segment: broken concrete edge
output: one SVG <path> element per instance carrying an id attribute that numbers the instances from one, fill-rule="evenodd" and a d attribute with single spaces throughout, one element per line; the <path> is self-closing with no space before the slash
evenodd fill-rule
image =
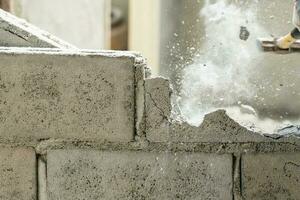
<path id="1" fill-rule="evenodd" d="M 82 50 L 80 51 L 74 50 L 27 48 L 0 48 L 0 53 L 15 54 L 46 54 L 76 56 L 93 56 L 118 57 L 130 57 L 135 67 L 136 106 L 135 121 L 136 126 L 135 131 L 135 140 L 130 142 L 118 143 L 119 142 L 97 141 L 69 140 L 61 140 L 58 138 L 46 138 L 42 139 L 26 138 L 26 143 L 24 138 L 12 138 L 9 140 L 0 139 L 1 144 L 11 146 L 29 146 L 35 148 L 38 153 L 43 154 L 49 149 L 72 148 L 110 149 L 115 150 L 120 150 L 124 149 L 146 151 L 190 151 L 214 153 L 259 152 L 291 152 L 300 151 L 300 140 L 294 136 L 274 139 L 252 132 L 241 126 L 229 117 L 223 109 L 207 115 L 200 127 L 194 127 L 183 121 L 177 121 L 170 118 L 170 129 L 165 133 L 169 136 L 168 141 L 162 141 L 158 140 L 154 142 L 147 139 L 145 133 L 145 97 L 147 91 L 145 91 L 146 72 L 146 61 L 141 55 L 133 52 L 99 51 Z M 161 77 L 155 78 L 168 82 L 168 80 Z"/>
<path id="2" fill-rule="evenodd" d="M 186 142 L 190 141 L 197 142 L 242 142 L 240 143 L 250 142 L 300 142 L 300 138 L 295 135 L 287 135 L 283 136 L 264 134 L 254 132 L 241 125 L 228 116 L 225 110 L 218 110 L 208 114 L 204 118 L 202 124 L 198 127 L 191 125 L 188 122 L 175 120 L 172 123 L 172 133 L 175 141 L 180 142 L 178 141 Z"/>
<path id="3" fill-rule="evenodd" d="M 153 77 L 149 78 L 146 78 L 145 94 L 147 98 L 145 100 L 147 101 L 145 107 L 149 106 L 152 108 L 146 108 L 147 112 L 145 112 L 145 118 L 151 118 L 151 124 L 159 115 L 163 115 L 163 118 L 169 120 L 169 128 L 161 131 L 162 127 L 149 128 L 149 121 L 145 127 L 147 138 L 150 142 L 185 142 L 183 143 L 195 142 L 232 143 L 237 142 L 241 143 L 254 142 L 291 142 L 300 141 L 295 135 L 287 135 L 283 136 L 262 134 L 249 130 L 245 127 L 242 126 L 227 115 L 225 110 L 220 110 L 207 114 L 204 118 L 202 124 L 198 127 L 191 125 L 181 116 L 180 112 L 176 112 L 175 116 L 173 112 L 178 108 L 178 104 L 172 99 L 172 87 L 169 80 L 163 77 Z M 169 111 L 164 104 L 169 104 L 173 111 Z M 156 108 L 158 110 L 152 110 Z"/>
<path id="4" fill-rule="evenodd" d="M 76 47 L 52 35 L 51 34 L 36 27 L 22 19 L 18 18 L 15 16 L 1 9 L 0 10 L 0 29 L 2 29 L 28 42 L 32 45 L 32 47 L 58 48 L 69 49 L 77 49 Z"/>
<path id="5" fill-rule="evenodd" d="M 157 77 L 153 78 L 147 78 L 145 81 L 145 111 L 146 109 L 145 115 L 146 123 L 145 130 L 148 140 L 152 142 L 170 142 L 170 132 L 171 122 L 170 118 L 172 109 L 172 105 L 171 100 L 172 90 L 170 86 L 170 81 L 163 77 Z"/>

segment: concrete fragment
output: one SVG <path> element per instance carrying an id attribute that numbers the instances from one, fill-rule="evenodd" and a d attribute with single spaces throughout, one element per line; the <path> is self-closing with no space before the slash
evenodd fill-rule
<path id="1" fill-rule="evenodd" d="M 278 130 L 278 134 L 282 136 L 293 135 L 300 137 L 300 127 L 299 125 L 295 126 L 297 125 L 290 125 L 285 127 L 284 127 Z"/>
<path id="2" fill-rule="evenodd" d="M 172 123 L 171 128 L 172 142 L 212 142 L 214 143 L 219 142 L 225 143 L 240 142 L 246 143 L 247 142 L 269 142 L 273 140 L 262 135 L 251 131 L 243 127 L 236 122 L 227 115 L 225 110 L 219 110 L 212 113 L 206 115 L 204 119 L 202 124 L 198 127 L 192 126 L 185 122 L 176 122 Z"/>
<path id="3" fill-rule="evenodd" d="M 300 193 L 300 153 L 279 153 L 277 154 L 258 154 L 244 155 L 242 158 L 242 195 L 245 200 L 251 200 L 255 199 L 260 200 L 270 199 L 275 200 L 281 200 L 286 199 L 295 200 L 299 199 Z"/>
<path id="4" fill-rule="evenodd" d="M 0 148 L 0 200 L 35 200 L 37 199 L 36 166 L 36 158 L 34 150 L 29 148 Z"/>
<path id="5" fill-rule="evenodd" d="M 12 141 L 19 140 L 30 141 L 46 139 L 62 139 L 86 141 L 99 141 L 128 142 L 133 140 L 135 115 L 134 106 L 134 78 L 135 74 L 134 63 L 135 55 L 113 53 L 87 52 L 78 53 L 53 50 L 38 50 L 10 49 L 10 51 L 0 51 L 0 110 L 0 139 Z"/>
<path id="6" fill-rule="evenodd" d="M 169 80 L 159 77 L 157 78 L 145 79 L 145 88 L 146 98 L 145 103 L 146 113 L 145 111 L 146 117 L 146 131 L 147 139 L 152 142 L 166 142 L 170 140 L 169 128 L 170 124 L 171 108 L 172 110 L 171 103 L 171 91 L 170 84 Z"/>
<path id="7" fill-rule="evenodd" d="M 44 31 L 43 31 L 36 27 L 28 23 L 24 20 L 18 18 L 12 15 L 11 14 L 0 9 L 0 46 L 11 47 L 32 47 L 55 48 L 59 48 L 70 49 L 68 48 L 76 49 L 74 46 Z"/>
<path id="8" fill-rule="evenodd" d="M 144 199 L 162 199 L 166 200 L 181 199 L 195 199 L 200 200 L 213 199 L 232 200 L 232 159 L 231 155 L 223 155 L 188 153 L 179 153 L 175 154 L 165 153 L 122 152 L 111 152 L 68 150 L 55 150 L 49 152 L 47 157 L 48 193 L 48 200 L 55 200 L 62 199 L 66 200 L 81 199 L 129 200 Z"/>

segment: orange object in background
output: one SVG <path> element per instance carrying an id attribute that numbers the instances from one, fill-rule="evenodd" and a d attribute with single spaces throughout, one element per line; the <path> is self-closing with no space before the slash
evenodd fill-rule
<path id="1" fill-rule="evenodd" d="M 128 50 L 128 26 L 124 15 L 121 10 L 115 7 L 112 9 L 111 16 L 111 49 L 114 50 Z"/>
<path id="2" fill-rule="evenodd" d="M 10 0 L 0 0 L 0 8 L 6 11 L 10 11 Z"/>

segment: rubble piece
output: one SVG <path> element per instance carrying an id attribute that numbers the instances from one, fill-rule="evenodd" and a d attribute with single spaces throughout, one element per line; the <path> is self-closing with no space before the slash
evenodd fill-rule
<path id="1" fill-rule="evenodd" d="M 150 78 L 145 80 L 145 92 L 146 98 L 145 103 L 146 103 L 145 107 L 146 111 L 145 113 L 146 117 L 146 131 L 147 139 L 152 142 L 166 142 L 170 141 L 169 126 L 170 128 L 171 105 L 171 93 L 172 93 L 169 80 L 164 78 L 159 77 L 157 78 Z"/>
<path id="2" fill-rule="evenodd" d="M 48 153 L 47 160 L 48 194 L 48 200 L 65 199 L 63 200 L 84 199 L 125 200 L 148 199 L 215 199 L 232 200 L 232 157 L 230 154 L 226 155 L 204 154 L 194 153 L 179 153 L 175 154 L 169 153 L 120 152 L 115 152 L 67 150 L 55 150 Z"/>
<path id="3" fill-rule="evenodd" d="M 243 199 L 247 200 L 260 199 L 289 199 L 294 200 L 299 199 L 300 193 L 300 153 L 278 153 L 276 154 L 247 154 L 242 156 L 241 170 L 242 176 L 241 182 L 242 188 L 242 193 Z"/>
<path id="4" fill-rule="evenodd" d="M 70 44 L 32 25 L 26 22 L 25 20 L 18 18 L 11 14 L 0 9 L 0 46 L 9 47 L 28 47 L 51 48 L 74 49 L 78 49 Z"/>
<path id="5" fill-rule="evenodd" d="M 300 126 L 290 125 L 289 126 L 282 128 L 278 130 L 278 134 L 282 136 L 292 135 L 299 136 L 300 138 Z"/>
<path id="6" fill-rule="evenodd" d="M 270 141 L 270 139 L 263 136 L 263 135 L 250 131 L 244 127 L 243 127 L 236 122 L 227 115 L 225 110 L 219 110 L 212 113 L 206 115 L 204 119 L 202 124 L 198 127 L 192 126 L 185 122 L 176 122 L 171 125 L 172 129 L 172 141 L 175 142 L 214 142 L 212 143 L 218 142 L 222 143 L 243 142 L 243 143 L 250 142 L 257 142 Z"/>
<path id="7" fill-rule="evenodd" d="M 122 54 L 117 52 L 82 52 L 76 51 L 72 52 L 59 50 L 19 49 L 0 50 L 0 95 L 1 99 L 0 104 L 1 109 L 0 122 L 0 139 L 5 141 L 16 142 L 36 141 L 48 139 L 60 139 L 80 141 L 94 141 L 129 142 L 133 140 L 135 131 L 135 103 L 135 64 L 136 55 L 127 53 Z"/>
<path id="8" fill-rule="evenodd" d="M 0 147 L 0 200 L 37 200 L 37 181 L 36 172 L 37 169 L 36 164 L 36 158 L 35 151 L 30 148 L 12 148 Z"/>

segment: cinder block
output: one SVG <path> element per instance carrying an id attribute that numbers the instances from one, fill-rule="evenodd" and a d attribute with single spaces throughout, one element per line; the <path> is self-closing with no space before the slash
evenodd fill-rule
<path id="1" fill-rule="evenodd" d="M 146 127 L 146 135 L 148 140 L 152 142 L 165 142 L 170 141 L 169 126 L 170 128 L 171 105 L 171 92 L 170 84 L 169 80 L 159 77 L 157 78 L 145 79 L 145 90 L 146 94 L 145 105 L 146 124 L 145 129 Z"/>
<path id="2" fill-rule="evenodd" d="M 70 49 L 68 48 L 76 49 L 73 45 L 66 43 L 68 42 L 63 41 L 44 31 L 28 23 L 24 20 L 18 18 L 11 14 L 0 9 L 0 46 L 11 47 L 30 47 L 57 48 Z"/>
<path id="3" fill-rule="evenodd" d="M 258 154 L 244 155 L 242 158 L 242 194 L 245 200 L 281 200 L 285 199 L 294 200 L 298 200 L 300 196 L 300 153 L 283 153 L 279 154 Z"/>
<path id="4" fill-rule="evenodd" d="M 37 200 L 37 193 L 36 160 L 36 156 L 34 150 L 29 148 L 0 148 L 0 200 Z"/>
<path id="5" fill-rule="evenodd" d="M 134 102 L 135 98 L 134 91 L 134 56 L 112 53 L 68 53 L 60 51 L 54 51 L 47 50 L 32 52 L 34 50 L 26 52 L 18 52 L 22 49 L 15 50 L 11 49 L 11 51 L 3 52 L 0 51 L 0 125 L 0 135 L 1 139 L 20 140 L 36 140 L 52 138 L 55 139 L 65 139 L 85 141 L 97 141 L 128 142 L 133 139 L 134 131 Z"/>
<path id="6" fill-rule="evenodd" d="M 48 200 L 57 200 L 62 199 L 66 200 L 83 199 L 127 200 L 148 199 L 161 199 L 165 200 L 182 199 L 193 199 L 202 200 L 213 199 L 232 200 L 232 159 L 231 155 L 221 155 L 190 153 L 176 153 L 178 154 L 164 153 L 128 152 L 111 152 L 68 150 L 55 150 L 49 152 L 47 157 L 48 195 Z"/>

